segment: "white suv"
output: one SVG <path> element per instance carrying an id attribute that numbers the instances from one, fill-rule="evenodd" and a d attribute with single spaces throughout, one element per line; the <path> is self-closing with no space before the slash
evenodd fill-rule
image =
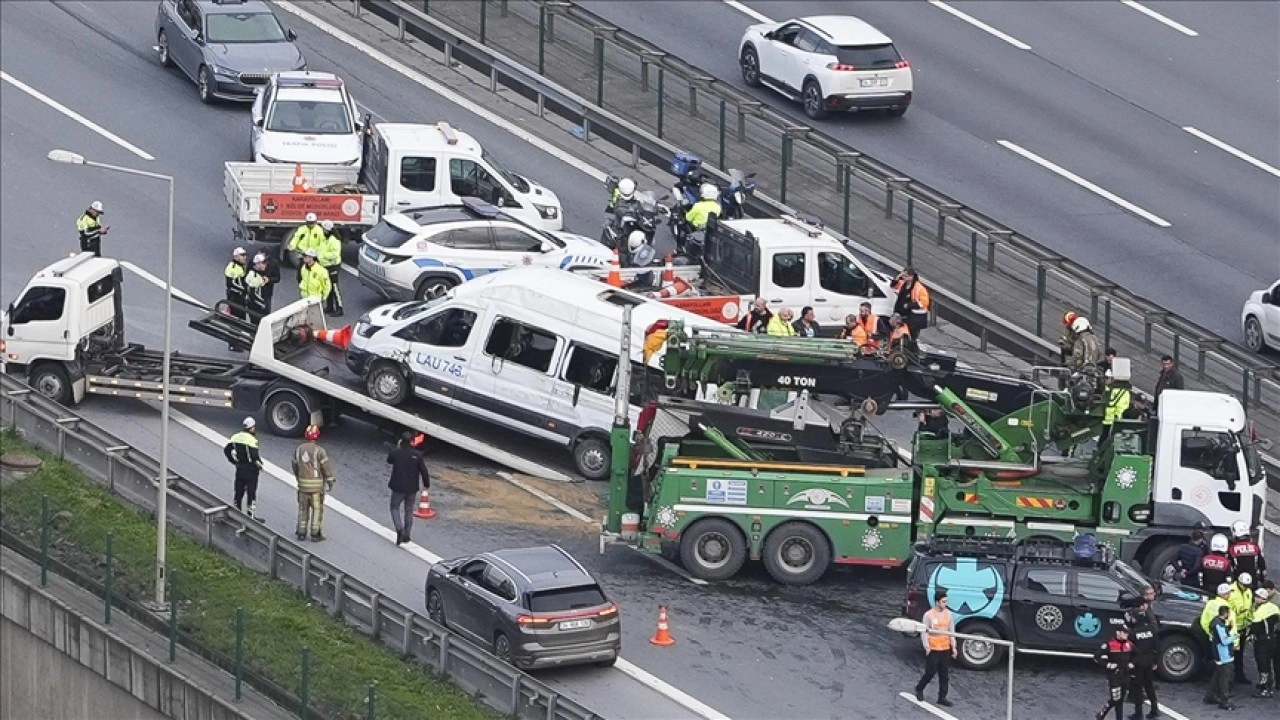
<path id="1" fill-rule="evenodd" d="M 362 152 L 362 124 L 358 118 L 356 105 L 348 93 L 342 79 L 330 73 L 298 71 L 275 73 L 259 91 L 251 109 L 251 151 L 254 162 L 283 163 L 306 163 L 353 166 L 360 164 Z"/>
<path id="2" fill-rule="evenodd" d="M 441 206 L 388 214 L 364 235 L 358 266 L 361 283 L 389 300 L 425 299 L 444 294 L 451 288 L 473 278 L 508 268 L 526 266 L 556 267 L 567 270 L 606 268 L 614 257 L 613 251 L 595 239 L 564 232 L 551 232 L 532 227 L 501 212 L 499 208 L 466 196 L 461 205 Z"/>
<path id="3" fill-rule="evenodd" d="M 906 112 L 913 96 L 913 77 L 909 64 L 898 52 L 891 39 L 862 20 L 849 16 L 817 16 L 776 23 L 759 24 L 748 27 L 740 43 L 739 58 L 744 83 L 752 88 L 767 85 L 789 97 L 802 101 L 806 116 L 821 120 L 828 112 L 880 109 L 896 117 Z"/>
<path id="4" fill-rule="evenodd" d="M 1251 294 L 1242 309 L 1241 323 L 1246 346 L 1257 353 L 1268 347 L 1280 351 L 1280 281 L 1276 281 L 1268 290 L 1260 290 Z"/>

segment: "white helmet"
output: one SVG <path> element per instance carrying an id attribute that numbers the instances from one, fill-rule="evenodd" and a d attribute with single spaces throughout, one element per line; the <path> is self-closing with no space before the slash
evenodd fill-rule
<path id="1" fill-rule="evenodd" d="M 250 416 L 245 418 L 242 423 L 242 427 L 245 429 L 252 429 L 256 427 L 256 422 L 254 418 Z"/>
<path id="2" fill-rule="evenodd" d="M 233 251 L 232 255 L 234 259 L 234 257 L 246 255 L 246 250 L 242 247 L 236 247 Z"/>
<path id="3" fill-rule="evenodd" d="M 623 178 L 618 183 L 616 187 L 622 200 L 631 200 L 636 191 L 636 184 L 634 180 L 630 178 Z"/>
<path id="4" fill-rule="evenodd" d="M 1228 539 L 1224 534 L 1219 533 L 1212 536 L 1210 543 L 1210 551 L 1213 552 L 1223 553 L 1227 552 L 1229 543 Z"/>
<path id="5" fill-rule="evenodd" d="M 1217 595 L 1228 595 L 1231 591 L 1231 586 L 1227 583 L 1221 583 L 1217 588 Z"/>
<path id="6" fill-rule="evenodd" d="M 104 213 L 104 207 L 102 201 L 93 201 L 90 206 L 90 209 L 100 213 Z"/>
<path id="7" fill-rule="evenodd" d="M 630 233 L 628 239 L 628 245 L 630 250 L 634 252 L 640 249 L 646 242 L 647 238 L 644 232 L 639 230 L 635 230 Z"/>
<path id="8" fill-rule="evenodd" d="M 1252 576 L 1246 572 L 1242 572 L 1237 578 L 1237 583 L 1242 586 L 1251 586 L 1253 581 Z"/>
<path id="9" fill-rule="evenodd" d="M 1242 520 L 1236 520 L 1231 525 L 1231 530 L 1232 536 L 1236 539 L 1243 539 L 1250 536 L 1248 525 Z"/>
<path id="10" fill-rule="evenodd" d="M 1091 325 L 1088 319 L 1084 317 L 1079 317 L 1074 320 L 1071 326 L 1071 332 L 1080 333 L 1091 329 Z"/>
<path id="11" fill-rule="evenodd" d="M 259 253 L 254 256 L 252 260 L 253 264 L 265 264 L 268 259 L 265 253 Z"/>
<path id="12" fill-rule="evenodd" d="M 308 212 L 304 219 L 306 223 L 315 223 L 317 220 L 317 215 L 313 212 Z"/>
<path id="13" fill-rule="evenodd" d="M 326 219 L 320 223 L 321 227 L 327 232 L 333 230 L 334 223 L 330 220 Z"/>
<path id="14" fill-rule="evenodd" d="M 719 189 L 714 185 L 710 183 L 704 183 L 700 189 L 700 198 L 703 200 L 717 200 L 719 197 Z"/>
<path id="15" fill-rule="evenodd" d="M 318 258 L 318 251 L 314 248 L 309 248 L 304 252 L 304 257 L 309 258 Z"/>

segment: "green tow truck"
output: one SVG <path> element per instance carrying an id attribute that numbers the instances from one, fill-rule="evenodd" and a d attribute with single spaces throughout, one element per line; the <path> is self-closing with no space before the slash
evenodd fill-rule
<path id="1" fill-rule="evenodd" d="M 695 578 L 720 581 L 736 574 L 748 559 L 761 560 L 775 581 L 793 585 L 813 584 L 833 563 L 895 567 L 910 561 L 913 545 L 936 536 L 1072 539 L 1089 533 L 1153 575 L 1162 576 L 1194 527 L 1225 528 L 1238 519 L 1258 528 L 1266 480 L 1239 401 L 1227 395 L 1191 391 L 1166 391 L 1155 420 L 1120 420 L 1101 444 L 1102 407 L 1092 382 L 1068 377 L 1065 390 L 1050 389 L 1033 381 L 965 368 L 947 354 L 917 351 L 866 355 L 845 341 L 781 338 L 723 331 L 689 331 L 674 322 L 665 331 L 665 394 L 647 407 L 632 432 L 624 401 L 619 402 L 613 437 L 615 459 L 601 544 L 624 543 L 680 561 Z M 872 413 L 940 407 L 950 421 L 949 432 L 917 432 L 909 455 L 866 429 Z M 781 404 L 767 409 L 763 397 L 777 389 L 790 391 Z M 926 402 L 893 402 L 905 388 Z M 1127 359 L 1113 364 L 1117 380 L 1128 378 Z"/>

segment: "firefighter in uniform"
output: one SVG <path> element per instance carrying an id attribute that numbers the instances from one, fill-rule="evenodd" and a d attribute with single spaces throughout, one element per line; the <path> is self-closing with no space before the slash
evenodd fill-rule
<path id="1" fill-rule="evenodd" d="M 304 220 L 304 224 L 298 227 L 287 245 L 286 250 L 304 255 L 308 249 L 313 249 L 318 252 L 324 241 L 326 236 L 324 229 L 318 225 L 316 213 L 307 213 Z M 301 275 L 301 264 L 299 270 Z"/>
<path id="2" fill-rule="evenodd" d="M 1242 573 L 1231 583 L 1227 601 L 1232 611 L 1235 631 L 1239 639 L 1235 645 L 1233 662 L 1235 683 L 1242 686 L 1247 686 L 1251 684 L 1245 675 L 1245 646 L 1252 619 L 1253 605 L 1252 576 L 1247 573 Z"/>
<path id="3" fill-rule="evenodd" d="M 1273 668 L 1280 636 L 1280 609 L 1272 599 L 1269 590 L 1259 589 L 1255 594 L 1255 603 L 1250 630 L 1254 644 L 1255 660 L 1259 675 L 1255 695 L 1269 698 L 1274 696 L 1277 681 Z"/>
<path id="4" fill-rule="evenodd" d="M 299 271 L 299 282 L 300 294 L 302 298 L 315 298 L 322 301 L 328 296 L 331 289 L 328 272 L 318 263 L 318 251 L 312 247 L 304 253 L 303 262 Z"/>
<path id="5" fill-rule="evenodd" d="M 1096 650 L 1094 656 L 1095 662 L 1105 668 L 1108 684 L 1108 698 L 1106 703 L 1096 716 L 1097 720 L 1103 720 L 1114 707 L 1116 720 L 1123 720 L 1123 704 L 1133 668 L 1134 645 L 1129 638 L 1129 629 L 1125 624 L 1114 626 L 1113 637 Z"/>
<path id="6" fill-rule="evenodd" d="M 342 240 L 338 235 L 332 232 L 333 222 L 329 220 L 324 220 L 320 225 L 325 236 L 317 250 L 319 263 L 328 273 L 331 288 L 325 299 L 325 310 L 328 315 L 341 317 L 344 313 L 341 295 L 339 289 L 339 279 L 342 261 Z"/>
<path id="7" fill-rule="evenodd" d="M 1231 564 L 1231 573 L 1237 577 L 1245 573 L 1250 574 L 1256 583 L 1260 584 L 1266 580 L 1266 568 L 1265 559 L 1261 547 L 1252 537 L 1247 524 L 1243 521 L 1238 520 L 1232 523 L 1231 529 L 1232 539 L 1227 551 Z"/>
<path id="8" fill-rule="evenodd" d="M 101 236 L 108 234 L 109 228 L 101 224 L 101 217 L 104 213 L 103 204 L 99 201 L 94 201 L 84 212 L 77 221 L 77 228 L 79 239 L 80 251 L 92 253 L 97 256 L 101 256 L 100 242 Z"/>
<path id="9" fill-rule="evenodd" d="M 1139 720 L 1142 716 L 1142 707 L 1144 696 L 1151 706 L 1148 717 L 1153 718 L 1158 717 L 1159 713 L 1154 684 L 1159 648 L 1157 639 L 1160 632 L 1159 620 L 1150 606 L 1150 601 L 1144 596 L 1134 601 L 1134 606 L 1126 615 L 1126 622 L 1132 629 L 1132 640 L 1134 648 L 1132 680 L 1129 697 L 1135 708 L 1130 720 Z"/>
<path id="10" fill-rule="evenodd" d="M 1078 313 L 1073 310 L 1065 313 L 1062 320 L 1063 330 L 1059 340 L 1060 357 L 1061 363 L 1065 366 L 1071 355 L 1071 352 L 1075 342 L 1075 333 L 1072 328 L 1076 319 L 1080 317 Z"/>
<path id="11" fill-rule="evenodd" d="M 1209 546 L 1209 552 L 1201 559 L 1199 571 L 1199 585 L 1205 592 L 1213 592 L 1231 576 L 1231 562 L 1227 553 L 1229 544 L 1226 536 L 1219 533 L 1212 536 Z"/>
<path id="12" fill-rule="evenodd" d="M 256 434 L 256 421 L 251 417 L 246 417 L 242 424 L 242 430 L 232 435 L 224 447 L 224 457 L 235 466 L 234 501 L 237 510 L 243 510 L 243 501 L 247 495 L 249 517 L 260 521 L 263 519 L 257 514 L 256 495 L 260 472 L 263 466 L 259 451 L 259 446 Z"/>
<path id="13" fill-rule="evenodd" d="M 320 542 L 326 539 L 322 531 L 325 492 L 332 490 L 335 480 L 328 454 L 317 442 L 320 434 L 319 426 L 310 425 L 305 429 L 304 442 L 295 449 L 292 464 L 298 490 L 298 513 L 296 534 L 297 540 L 304 540 L 309 536 L 312 541 Z"/>

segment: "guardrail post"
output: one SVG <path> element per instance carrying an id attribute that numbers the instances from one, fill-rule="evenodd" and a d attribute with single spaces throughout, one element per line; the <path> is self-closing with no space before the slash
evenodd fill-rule
<path id="1" fill-rule="evenodd" d="M 1037 337 L 1041 337 L 1043 333 L 1043 312 L 1047 286 L 1047 268 L 1042 264 L 1037 264 L 1037 282 L 1036 331 Z"/>
<path id="2" fill-rule="evenodd" d="M 110 625 L 111 620 L 113 600 L 114 570 L 113 532 L 108 531 L 105 539 L 106 561 L 104 591 L 104 624 Z"/>
<path id="3" fill-rule="evenodd" d="M 746 118 L 748 109 L 758 110 L 764 104 L 754 101 L 742 102 L 737 105 L 738 111 L 738 139 L 741 143 L 746 141 Z"/>
<path id="4" fill-rule="evenodd" d="M 479 37 L 479 41 L 482 45 L 486 44 L 487 28 L 487 0 L 480 0 L 480 14 Z"/>
<path id="5" fill-rule="evenodd" d="M 352 14 L 357 18 L 359 18 L 361 13 L 361 7 L 360 0 L 351 0 L 352 8 Z"/>
<path id="6" fill-rule="evenodd" d="M 908 196 L 907 201 L 906 221 L 907 225 L 906 252 L 906 265 L 909 266 L 913 265 L 914 229 L 915 225 L 914 218 L 914 212 L 915 202 L 913 197 Z"/>
<path id="7" fill-rule="evenodd" d="M 546 20 L 546 43 L 555 44 L 555 13 L 549 11 Z"/>
<path id="8" fill-rule="evenodd" d="M 300 712 L 299 717 L 303 720 L 308 719 L 309 707 L 310 657 L 310 647 L 304 646 L 301 651 L 301 683 L 299 699 L 300 699 Z"/>
<path id="9" fill-rule="evenodd" d="M 1110 297 L 1103 298 L 1104 308 L 1104 326 L 1103 349 L 1110 347 L 1112 310 L 1112 301 Z"/>
<path id="10" fill-rule="evenodd" d="M 429 0 L 422 0 L 422 10 L 424 14 L 429 14 Z"/>
<path id="11" fill-rule="evenodd" d="M 49 539 L 50 526 L 49 497 L 46 493 L 41 495 L 41 518 L 40 563 L 41 570 L 40 581 L 41 587 L 47 587 Z"/>
<path id="12" fill-rule="evenodd" d="M 405 42 L 405 37 L 407 24 L 406 20 L 403 16 L 397 17 L 397 40 L 400 42 Z"/>
<path id="13" fill-rule="evenodd" d="M 978 247 L 978 232 L 971 230 L 970 237 L 970 284 L 969 301 L 976 304 L 976 295 L 977 275 L 978 261 L 977 257 Z"/>
<path id="14" fill-rule="evenodd" d="M 382 623 L 381 608 L 381 599 L 382 597 L 380 593 L 374 592 L 370 598 L 371 618 L 371 636 L 376 640 L 380 638 L 380 632 Z"/>
<path id="15" fill-rule="evenodd" d="M 1218 349 L 1219 343 L 1215 341 L 1210 341 L 1202 339 L 1197 339 L 1197 377 L 1203 380 L 1205 376 L 1205 372 L 1206 358 L 1209 351 Z"/>
<path id="16" fill-rule="evenodd" d="M 511 704 L 512 710 L 509 717 L 515 718 L 519 718 L 520 700 L 520 691 L 522 684 L 523 673 L 518 672 L 514 674 L 511 689 Z"/>
<path id="17" fill-rule="evenodd" d="M 843 186 L 843 211 L 842 234 L 847 237 L 849 235 L 851 191 L 850 183 L 851 175 L 851 166 L 845 163 L 842 167 L 843 172 L 841 174 Z"/>
<path id="18" fill-rule="evenodd" d="M 947 218 L 956 215 L 962 207 L 961 205 L 952 203 L 943 203 L 938 206 L 937 211 L 937 217 L 936 240 L 939 245 L 945 245 L 946 222 Z"/>
<path id="19" fill-rule="evenodd" d="M 656 134 L 659 139 L 663 139 L 664 129 L 664 77 L 665 75 L 664 68 L 659 67 L 657 78 L 657 111 Z"/>
<path id="20" fill-rule="evenodd" d="M 893 210 L 895 195 L 895 191 L 901 191 L 906 189 L 907 184 L 911 182 L 910 178 L 896 177 L 886 179 L 885 184 L 886 197 L 885 198 L 885 219 L 889 220 L 893 218 Z"/>
<path id="21" fill-rule="evenodd" d="M 376 720 L 377 713 L 376 709 L 377 695 L 376 683 L 370 683 L 368 687 L 368 691 L 366 699 L 366 720 Z"/>
<path id="22" fill-rule="evenodd" d="M 278 579 L 278 546 L 279 536 L 273 534 L 268 541 L 268 561 L 269 565 L 268 574 L 272 580 Z"/>
<path id="23" fill-rule="evenodd" d="M 548 13 L 546 5 L 540 5 L 539 10 L 538 35 L 538 63 L 537 67 L 539 75 L 545 75 L 545 50 L 548 21 Z M 642 61 L 642 67 L 645 65 Z M 643 80 L 647 80 L 646 76 Z"/>
<path id="24" fill-rule="evenodd" d="M 786 204 L 787 178 L 787 173 L 790 162 L 790 155 L 793 142 L 791 135 L 784 130 L 782 137 L 780 180 L 780 189 L 779 198 L 781 203 Z"/>
<path id="25" fill-rule="evenodd" d="M 1175 363 L 1180 364 L 1181 334 L 1174 332 L 1174 340 L 1172 356 Z"/>
<path id="26" fill-rule="evenodd" d="M 244 607 L 237 607 L 235 614 L 235 640 L 233 674 L 234 678 L 234 698 L 238 703 L 242 698 L 243 667 L 244 659 Z"/>
<path id="27" fill-rule="evenodd" d="M 604 102 L 605 38 L 598 34 L 594 38 L 594 42 L 596 73 L 597 86 L 596 91 L 596 105 L 603 108 Z"/>
<path id="28" fill-rule="evenodd" d="M 559 694 L 553 691 L 552 690 L 547 699 L 547 709 L 546 720 L 557 720 L 557 715 Z"/>
<path id="29" fill-rule="evenodd" d="M 339 572 L 334 577 L 334 602 L 332 610 L 333 615 L 339 619 L 343 618 L 345 598 L 345 574 Z"/>
<path id="30" fill-rule="evenodd" d="M 1008 244 L 1013 232 L 1005 229 L 986 232 L 987 240 L 987 270 L 994 272 L 996 268 L 996 256 L 998 244 L 1003 243 Z"/>
<path id="31" fill-rule="evenodd" d="M 181 600 L 179 593 L 178 572 L 172 569 L 169 574 L 169 648 L 168 663 L 176 662 L 176 655 L 179 608 Z"/>
<path id="32" fill-rule="evenodd" d="M 1246 410 L 1248 409 L 1250 396 L 1250 376 L 1252 375 L 1252 371 L 1246 368 L 1242 370 L 1242 394 L 1241 399 L 1242 408 Z"/>

